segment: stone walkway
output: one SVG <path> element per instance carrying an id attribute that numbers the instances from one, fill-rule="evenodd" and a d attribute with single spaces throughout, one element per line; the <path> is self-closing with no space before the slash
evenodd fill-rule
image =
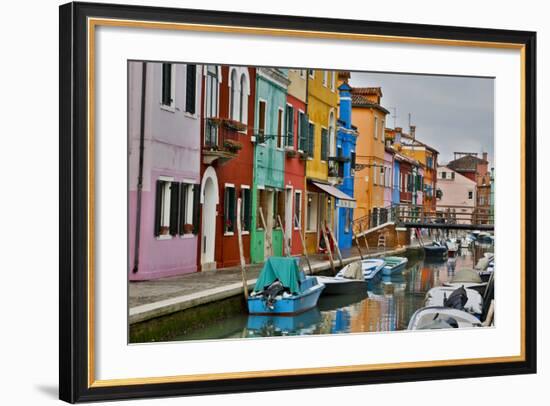
<path id="1" fill-rule="evenodd" d="M 222 299 L 237 295 L 242 292 L 242 278 L 239 266 L 217 270 L 201 272 L 180 276 L 163 278 L 149 281 L 129 282 L 129 291 L 130 324 L 135 323 Z M 326 254 L 309 255 L 313 274 L 330 269 L 330 263 Z M 246 267 L 247 284 L 250 289 L 255 283 L 263 264 L 253 264 Z M 358 250 L 354 248 L 342 252 L 344 265 L 353 261 L 360 259 Z M 370 249 L 368 257 L 384 255 L 394 255 L 404 252 L 405 248 L 391 251 Z M 308 273 L 307 263 L 302 256 L 300 264 Z M 338 269 L 339 261 L 335 257 L 334 264 Z"/>

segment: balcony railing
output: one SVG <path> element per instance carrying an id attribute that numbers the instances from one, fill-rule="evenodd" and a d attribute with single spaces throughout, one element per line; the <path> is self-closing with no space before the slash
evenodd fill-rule
<path id="1" fill-rule="evenodd" d="M 203 155 L 205 163 L 209 164 L 220 158 L 227 160 L 236 157 L 243 146 L 242 141 L 244 138 L 242 132 L 247 130 L 247 125 L 231 119 L 214 117 L 204 118 L 204 142 Z"/>

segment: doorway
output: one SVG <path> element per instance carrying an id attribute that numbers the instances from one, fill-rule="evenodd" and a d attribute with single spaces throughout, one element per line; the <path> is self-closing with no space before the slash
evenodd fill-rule
<path id="1" fill-rule="evenodd" d="M 216 208 L 218 201 L 218 190 L 217 177 L 213 168 L 209 167 L 205 172 L 203 179 L 201 198 L 202 208 L 201 249 L 201 270 L 208 270 L 216 269 L 215 254 L 216 224 L 216 219 L 217 213 Z"/>

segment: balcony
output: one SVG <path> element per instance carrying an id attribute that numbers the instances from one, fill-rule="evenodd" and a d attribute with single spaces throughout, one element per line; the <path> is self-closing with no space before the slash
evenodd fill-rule
<path id="1" fill-rule="evenodd" d="M 237 157 L 244 144 L 238 139 L 243 136 L 243 131 L 247 131 L 247 125 L 234 120 L 225 118 L 211 117 L 204 120 L 204 144 L 202 153 L 203 159 L 203 163 L 209 165 L 217 161 L 218 163 L 223 164 Z"/>
<path id="2" fill-rule="evenodd" d="M 333 156 L 329 157 L 328 166 L 328 182 L 334 185 L 343 183 L 344 173 L 344 164 L 350 161 L 350 159 L 342 156 Z"/>

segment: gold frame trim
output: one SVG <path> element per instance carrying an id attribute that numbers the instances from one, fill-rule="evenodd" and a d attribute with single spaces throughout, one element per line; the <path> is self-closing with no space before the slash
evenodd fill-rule
<path id="1" fill-rule="evenodd" d="M 88 18 L 88 50 L 88 197 L 88 354 L 88 388 L 94 388 L 135 385 L 203 381 L 209 381 L 221 379 L 239 379 L 259 377 L 297 376 L 301 375 L 400 369 L 485 364 L 512 362 L 526 361 L 525 336 L 525 224 L 523 220 L 525 216 L 525 138 L 526 134 L 525 119 L 526 100 L 525 95 L 525 66 L 526 50 L 524 44 L 427 38 L 315 31 L 217 25 L 157 22 L 134 20 L 99 18 Z M 520 334 L 521 346 L 520 355 L 514 356 L 390 363 L 276 370 L 184 375 L 154 377 L 95 380 L 95 345 L 94 328 L 95 324 L 94 305 L 95 296 L 94 257 L 94 231 L 95 149 L 95 30 L 96 26 L 124 27 L 238 34 L 366 41 L 439 46 L 452 46 L 520 50 L 520 80 L 521 84 L 520 117 L 520 143 L 521 190 L 520 255 L 521 260 L 520 275 Z"/>

